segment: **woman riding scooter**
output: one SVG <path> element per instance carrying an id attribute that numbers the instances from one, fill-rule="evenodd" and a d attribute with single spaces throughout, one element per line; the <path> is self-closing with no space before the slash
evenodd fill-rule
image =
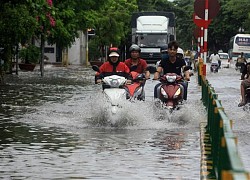
<path id="1" fill-rule="evenodd" d="M 122 76 L 128 79 L 128 82 L 126 83 L 131 83 L 131 79 L 132 79 L 129 73 L 130 71 L 126 64 L 122 62 L 119 61 L 119 52 L 118 48 L 114 47 L 111 47 L 109 53 L 109 57 L 108 62 L 103 63 L 100 67 L 99 70 L 100 71 L 96 73 L 95 78 L 95 82 L 97 83 L 101 83 L 103 78 L 107 76 L 113 75 L 117 75 Z"/>

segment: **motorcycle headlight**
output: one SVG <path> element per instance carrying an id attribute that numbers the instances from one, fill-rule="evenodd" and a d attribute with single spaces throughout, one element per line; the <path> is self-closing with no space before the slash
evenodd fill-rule
<path id="1" fill-rule="evenodd" d="M 112 79 L 112 81 L 110 83 L 111 87 L 119 87 L 119 81 L 116 79 Z"/>
<path id="2" fill-rule="evenodd" d="M 181 93 L 181 89 L 179 88 L 175 93 L 173 97 L 174 98 L 178 98 L 178 97 Z"/>
<path id="3" fill-rule="evenodd" d="M 162 94 L 164 98 L 168 98 L 168 96 L 164 89 L 162 87 L 161 89 L 161 94 Z"/>
<path id="4" fill-rule="evenodd" d="M 176 78 L 176 76 L 171 76 L 167 75 L 166 78 L 167 81 L 171 83 L 176 81 L 177 76 Z"/>

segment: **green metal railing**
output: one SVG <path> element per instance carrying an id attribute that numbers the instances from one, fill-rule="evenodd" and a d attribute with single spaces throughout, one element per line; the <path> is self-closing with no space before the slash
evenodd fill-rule
<path id="1" fill-rule="evenodd" d="M 218 96 L 215 91 L 213 87 L 209 83 L 207 79 L 204 72 L 206 67 L 204 65 L 201 58 L 199 64 L 198 70 L 199 68 L 198 75 L 198 82 L 202 89 L 202 101 L 207 111 L 207 124 L 205 128 L 206 131 L 209 135 L 209 140 L 211 144 L 211 153 L 208 158 L 212 161 L 212 171 L 209 175 L 209 179 L 229 180 L 233 179 L 238 180 L 245 180 L 250 179 L 250 174 L 244 169 L 243 164 L 238 153 L 237 146 L 237 139 L 234 134 L 232 130 L 232 120 L 229 119 L 225 112 L 220 100 L 218 100 Z"/>

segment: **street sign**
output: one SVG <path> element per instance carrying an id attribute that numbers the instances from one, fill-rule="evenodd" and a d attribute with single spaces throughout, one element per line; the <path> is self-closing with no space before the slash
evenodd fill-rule
<path id="1" fill-rule="evenodd" d="M 208 27 L 211 22 L 211 19 L 207 20 L 207 21 L 203 19 L 202 19 L 199 17 L 194 13 L 193 14 L 193 20 L 195 24 L 199 27 L 209 28 Z"/>
<path id="2" fill-rule="evenodd" d="M 213 19 L 218 14 L 220 7 L 220 5 L 218 1 L 219 0 L 195 0 L 194 5 L 194 11 L 198 17 L 199 16 L 201 19 L 205 19 L 205 5 L 206 1 L 208 1 L 208 19 Z"/>

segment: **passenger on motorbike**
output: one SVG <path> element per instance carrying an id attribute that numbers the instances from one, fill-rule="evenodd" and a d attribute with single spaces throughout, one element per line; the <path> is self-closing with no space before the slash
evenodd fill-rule
<path id="1" fill-rule="evenodd" d="M 132 56 L 128 59 L 126 59 L 124 63 L 129 67 L 130 71 L 134 71 L 140 74 L 145 74 L 145 78 L 148 79 L 150 78 L 150 73 L 147 69 L 147 62 L 143 59 L 140 58 L 140 54 L 141 50 L 139 46 L 135 44 L 134 44 L 129 48 L 130 56 Z"/>
<path id="2" fill-rule="evenodd" d="M 246 97 L 246 89 L 250 87 L 250 63 L 247 63 L 246 67 L 247 71 L 247 78 L 241 82 L 240 90 L 241 94 L 241 101 L 238 105 L 238 107 L 244 106 L 247 102 Z"/>
<path id="3" fill-rule="evenodd" d="M 161 72 L 163 71 L 164 74 L 169 73 L 175 73 L 179 75 L 182 75 L 182 72 L 184 72 L 184 78 L 186 81 L 180 82 L 184 88 L 184 100 L 187 100 L 187 89 L 188 85 L 187 81 L 189 81 L 190 80 L 189 71 L 185 68 L 186 66 L 186 64 L 183 58 L 184 54 L 183 50 L 182 49 L 177 46 L 179 46 L 177 42 L 175 41 L 171 41 L 168 45 L 168 50 L 167 48 L 168 54 L 169 55 L 164 57 L 166 58 L 162 58 L 161 62 L 159 64 L 155 73 L 154 74 L 154 78 L 152 79 L 156 80 L 159 79 Z M 154 91 L 154 97 L 157 98 L 157 89 L 160 87 L 161 83 L 160 83 L 156 85 Z"/>
<path id="4" fill-rule="evenodd" d="M 108 62 L 103 63 L 100 67 L 99 70 L 100 71 L 96 73 L 95 78 L 95 82 L 97 83 L 101 83 L 103 78 L 107 76 L 113 75 L 117 75 L 122 76 L 128 79 L 127 82 L 128 84 L 131 83 L 131 77 L 129 73 L 130 73 L 130 71 L 128 67 L 124 62 L 120 62 L 119 59 L 119 49 L 115 47 L 111 47 L 109 51 L 109 57 Z"/>

